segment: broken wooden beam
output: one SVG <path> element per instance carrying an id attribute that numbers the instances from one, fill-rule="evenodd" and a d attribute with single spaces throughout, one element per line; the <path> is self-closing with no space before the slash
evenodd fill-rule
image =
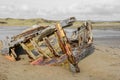
<path id="1" fill-rule="evenodd" d="M 45 57 L 49 59 L 52 59 L 45 53 L 44 52 L 38 45 L 35 41 L 34 39 L 32 40 L 31 41 L 35 49 L 37 49 L 40 53 L 40 55 Z"/>
<path id="2" fill-rule="evenodd" d="M 59 57 L 59 55 L 55 49 L 53 47 L 47 37 L 46 37 L 44 38 L 43 38 L 47 46 L 51 52 L 51 54 L 52 52 L 55 57 Z"/>
<path id="3" fill-rule="evenodd" d="M 71 65 L 72 64 L 74 67 L 76 72 L 80 72 L 80 70 L 78 66 L 78 64 L 75 59 L 74 55 L 73 55 L 71 47 L 67 37 L 64 31 L 60 25 L 61 24 L 57 24 L 56 26 L 57 34 L 59 38 L 57 39 L 61 39 L 58 41 L 60 41 L 61 49 L 64 50 L 62 51 L 66 53 L 63 53 L 67 55 L 67 58 Z"/>

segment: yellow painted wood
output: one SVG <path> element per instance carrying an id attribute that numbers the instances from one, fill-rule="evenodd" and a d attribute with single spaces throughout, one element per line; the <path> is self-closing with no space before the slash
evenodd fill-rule
<path id="1" fill-rule="evenodd" d="M 31 41 L 34 46 L 34 48 L 38 50 L 40 55 L 43 56 L 47 57 L 48 59 L 52 59 L 41 49 L 35 41 L 36 40 L 31 40 Z"/>
<path id="2" fill-rule="evenodd" d="M 36 58 L 29 48 L 23 43 L 19 44 L 24 48 L 22 49 L 25 49 L 30 56 L 34 59 L 36 59 Z"/>
<path id="3" fill-rule="evenodd" d="M 58 53 L 57 52 L 53 47 L 47 37 L 46 37 L 42 40 L 44 40 L 47 46 L 51 52 L 54 56 L 58 56 Z"/>

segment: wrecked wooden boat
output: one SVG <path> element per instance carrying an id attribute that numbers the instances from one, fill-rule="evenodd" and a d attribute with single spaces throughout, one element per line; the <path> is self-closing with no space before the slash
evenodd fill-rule
<path id="1" fill-rule="evenodd" d="M 72 36 L 68 38 L 64 29 L 64 28 L 72 26 L 75 21 L 76 21 L 75 17 L 71 17 L 67 19 L 60 22 L 55 25 L 51 26 L 35 26 L 32 28 L 26 30 L 21 33 L 10 38 L 7 38 L 7 42 L 6 43 L 8 44 L 7 47 L 3 47 L 3 48 L 1 51 L 7 59 L 11 60 L 12 61 L 16 61 L 20 60 L 20 58 L 19 56 L 24 53 L 24 54 L 28 55 L 29 59 L 31 60 L 30 64 L 35 65 L 59 65 L 66 62 L 70 64 L 71 69 L 76 72 L 80 72 L 80 70 L 78 66 L 79 61 L 86 57 L 87 55 L 91 54 L 94 50 L 92 32 L 92 26 L 90 22 L 86 22 L 82 25 L 78 26 L 78 28 L 77 29 L 73 31 L 73 35 Z"/>

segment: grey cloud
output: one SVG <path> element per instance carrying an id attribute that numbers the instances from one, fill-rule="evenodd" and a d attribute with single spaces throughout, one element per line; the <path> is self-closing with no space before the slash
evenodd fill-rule
<path id="1" fill-rule="evenodd" d="M 108 16 L 112 15 L 111 16 L 115 14 L 120 14 L 120 8 L 119 10 L 120 5 L 116 5 L 114 6 L 110 5 L 104 6 L 106 5 L 99 7 L 95 7 L 95 6 L 91 8 L 91 10 L 90 14 L 97 15 L 101 15 Z"/>
<path id="2" fill-rule="evenodd" d="M 10 4 L 8 3 L 1 5 L 0 6 L 0 17 L 6 17 L 23 18 L 37 18 L 41 17 L 49 19 L 61 19 L 71 16 L 75 16 L 79 18 L 77 19 L 107 19 L 107 18 L 111 19 L 115 18 L 113 19 L 119 19 L 120 21 L 119 17 L 120 19 L 120 11 L 119 7 L 120 7 L 119 3 L 120 1 L 118 0 L 109 0 L 107 3 L 107 1 L 104 3 L 103 4 L 104 0 L 98 1 L 94 0 L 89 2 L 89 0 L 84 0 L 82 3 L 82 0 L 78 0 L 76 1 L 72 0 L 72 2 L 68 0 L 67 1 L 61 0 L 61 1 L 58 2 L 54 0 L 52 1 L 55 1 L 55 5 L 54 2 L 48 3 L 46 4 L 43 0 L 44 4 L 40 3 L 41 1 L 42 0 L 38 1 L 38 0 L 36 2 L 31 0 L 29 1 L 30 0 L 25 0 L 25 3 L 24 0 L 20 1 L 20 0 L 17 2 L 16 0 L 12 0 L 15 1 Z M 7 1 L 9 0 L 5 0 Z M 15 3 L 16 1 L 16 5 Z M 60 4 L 58 3 L 61 2 L 60 3 Z M 45 3 L 46 5 L 44 5 Z M 60 5 L 56 5 L 58 4 Z M 112 3 L 113 2 L 115 3 Z M 7 4 L 9 5 L 6 5 Z"/>

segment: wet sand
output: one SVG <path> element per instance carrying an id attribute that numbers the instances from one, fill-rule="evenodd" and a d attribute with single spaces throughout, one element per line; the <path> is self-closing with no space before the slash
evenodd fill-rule
<path id="1" fill-rule="evenodd" d="M 76 74 L 71 72 L 64 66 L 60 67 L 62 66 L 36 66 L 30 65 L 28 61 L 26 61 L 23 57 L 20 61 L 14 62 L 9 61 L 6 59 L 1 55 L 0 56 L 0 80 L 62 80 L 60 79 L 67 80 L 120 80 L 120 49 L 119 47 L 120 39 L 118 35 L 117 38 L 113 37 L 111 39 L 111 35 L 110 37 L 101 37 L 97 35 L 94 40 L 94 43 L 95 49 L 94 53 L 84 59 L 80 62 L 79 61 L 79 65 L 81 72 Z"/>

